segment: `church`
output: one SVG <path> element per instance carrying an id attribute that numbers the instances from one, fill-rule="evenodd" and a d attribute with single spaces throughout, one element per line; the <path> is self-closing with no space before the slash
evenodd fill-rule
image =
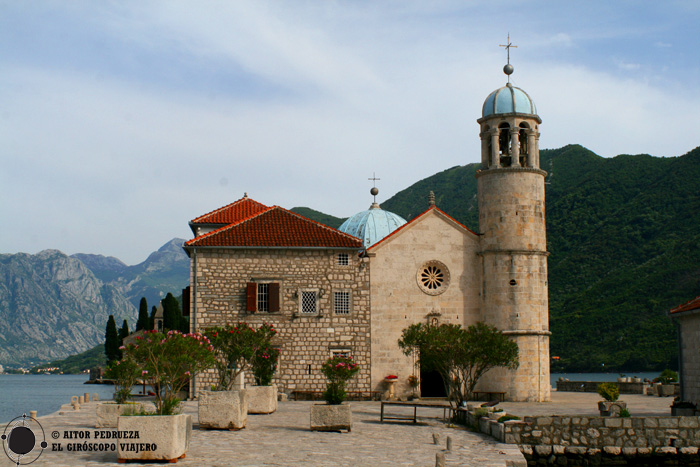
<path id="1" fill-rule="evenodd" d="M 192 331 L 201 331 L 211 326 L 244 321 L 254 326 L 271 322 L 278 330 L 275 344 L 281 351 L 275 382 L 283 393 L 322 391 L 326 386 L 320 367 L 332 355 L 351 354 L 362 368 L 347 390 L 367 393 L 386 390 L 385 377 L 396 374 L 395 393 L 400 397 L 412 393 L 408 377 L 419 378 L 422 397 L 437 396 L 444 390 L 438 376 L 421 370 L 412 356 L 406 357 L 397 346 L 403 329 L 414 323 L 470 325 L 482 321 L 495 326 L 519 345 L 520 365 L 516 370 L 494 369 L 486 373 L 477 386 L 476 391 L 503 392 L 510 401 L 549 401 L 550 397 L 548 299 L 544 172 L 540 167 L 538 141 L 541 120 L 528 93 L 510 83 L 511 64 L 504 66 L 509 82 L 486 97 L 478 123 L 481 142 L 481 169 L 477 172 L 479 229 L 473 232 L 436 206 L 432 194 L 426 193 L 426 210 L 408 222 L 376 204 L 377 188 L 371 189 L 375 199 L 369 209 L 351 217 L 338 229 L 333 229 L 278 206 L 266 206 L 246 196 L 189 222 L 194 237 L 183 245 L 191 261 L 189 308 Z M 212 371 L 195 376 L 193 389 L 195 394 L 216 380 Z"/>

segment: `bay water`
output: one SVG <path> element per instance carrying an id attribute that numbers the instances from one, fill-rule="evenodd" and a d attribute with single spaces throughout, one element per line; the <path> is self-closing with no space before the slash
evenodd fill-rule
<path id="1" fill-rule="evenodd" d="M 88 374 L 66 375 L 0 374 L 0 421 L 3 425 L 15 418 L 25 413 L 29 415 L 30 411 L 37 410 L 37 416 L 47 415 L 58 411 L 63 404 L 70 404 L 72 396 L 80 396 L 87 392 L 91 398 L 94 393 L 98 394 L 100 400 L 112 400 L 114 389 L 114 385 L 90 384 L 84 384 L 88 379 Z"/>

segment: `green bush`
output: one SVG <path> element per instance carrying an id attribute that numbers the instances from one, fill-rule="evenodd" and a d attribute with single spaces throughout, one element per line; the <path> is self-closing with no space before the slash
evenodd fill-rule
<path id="1" fill-rule="evenodd" d="M 625 418 L 629 418 L 631 415 L 628 409 L 626 408 L 622 408 L 620 411 L 620 417 Z"/>
<path id="2" fill-rule="evenodd" d="M 619 397 L 619 387 L 614 383 L 608 382 L 606 383 L 601 383 L 597 386 L 597 390 L 598 394 L 606 400 L 612 402 L 616 401 Z"/>
<path id="3" fill-rule="evenodd" d="M 474 415 L 477 419 L 483 417 L 488 416 L 488 415 L 490 411 L 486 408 L 478 408 L 474 411 Z"/>
<path id="4" fill-rule="evenodd" d="M 678 381 L 678 373 L 674 371 L 669 369 L 664 369 L 660 374 L 655 380 L 663 384 L 670 384 Z"/>

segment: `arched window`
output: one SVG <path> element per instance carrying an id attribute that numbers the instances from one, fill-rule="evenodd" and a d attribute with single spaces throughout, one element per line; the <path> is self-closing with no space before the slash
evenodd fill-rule
<path id="1" fill-rule="evenodd" d="M 529 151 L 528 144 L 528 131 L 530 127 L 527 122 L 521 122 L 519 126 L 520 130 L 519 130 L 520 160 L 521 166 L 525 167 L 526 163 L 527 155 Z"/>
<path id="2" fill-rule="evenodd" d="M 499 124 L 499 149 L 502 167 L 507 167 L 511 166 L 510 147 L 510 125 L 506 122 Z"/>

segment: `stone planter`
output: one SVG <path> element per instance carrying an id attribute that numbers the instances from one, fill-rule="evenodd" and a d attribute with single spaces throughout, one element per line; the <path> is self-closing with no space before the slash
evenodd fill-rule
<path id="1" fill-rule="evenodd" d="M 617 401 L 613 402 L 607 401 L 598 401 L 598 408 L 601 416 L 608 417 L 619 417 L 622 409 L 626 409 L 626 402 L 622 401 Z"/>
<path id="2" fill-rule="evenodd" d="M 202 391 L 199 396 L 198 401 L 198 415 L 200 428 L 237 430 L 245 428 L 247 422 L 248 406 L 248 395 L 247 390 L 238 390 L 234 391 Z"/>
<path id="3" fill-rule="evenodd" d="M 352 426 L 352 417 L 351 406 L 347 404 L 336 405 L 322 404 L 315 404 L 311 406 L 310 421 L 310 426 L 312 431 L 337 431 L 346 430 L 350 433 Z"/>
<path id="4" fill-rule="evenodd" d="M 112 402 L 104 402 L 97 405 L 96 410 L 96 428 L 116 428 L 117 426 L 118 418 L 120 415 L 140 413 L 145 406 L 141 403 L 134 402 L 119 404 Z"/>
<path id="5" fill-rule="evenodd" d="M 488 418 L 492 420 L 497 420 L 503 416 L 508 414 L 504 411 L 500 411 L 502 412 L 491 412 L 488 414 Z"/>
<path id="6" fill-rule="evenodd" d="M 660 397 L 669 397 L 674 395 L 675 393 L 675 385 L 671 384 L 660 384 L 656 386 L 657 388 L 657 395 Z"/>
<path id="7" fill-rule="evenodd" d="M 184 458 L 190 444 L 192 428 L 192 417 L 188 414 L 171 415 L 123 416 L 118 418 L 118 430 L 132 434 L 138 433 L 138 438 L 120 438 L 117 443 L 118 458 L 120 463 L 132 460 L 153 460 L 177 462 L 177 459 Z"/>
<path id="8" fill-rule="evenodd" d="M 250 386 L 245 390 L 248 394 L 248 413 L 253 414 L 269 414 L 275 412 L 277 409 L 277 385 L 271 385 L 269 386 Z"/>

